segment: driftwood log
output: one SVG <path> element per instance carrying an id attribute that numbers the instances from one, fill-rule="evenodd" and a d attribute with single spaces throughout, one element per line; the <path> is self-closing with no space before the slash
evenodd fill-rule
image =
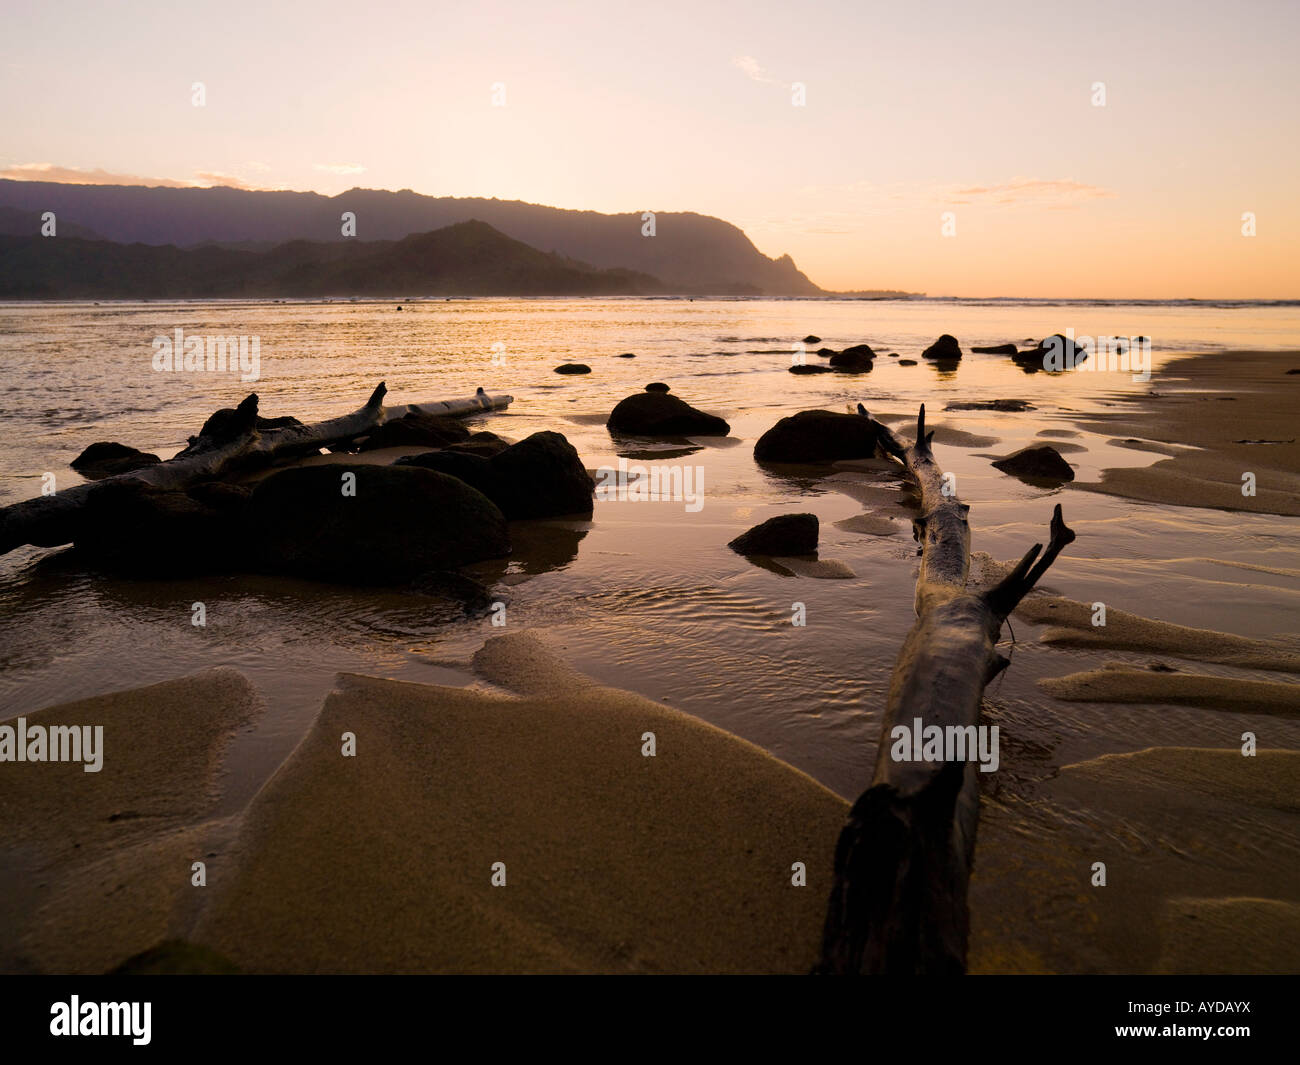
<path id="1" fill-rule="evenodd" d="M 977 727 L 984 688 L 1010 662 L 995 649 L 1005 620 L 1074 536 L 1056 505 L 1046 551 L 1037 543 L 999 584 L 984 591 L 968 590 L 969 552 L 968 506 L 944 491 L 943 471 L 935 463 L 922 405 L 914 444 L 905 445 L 877 421 L 881 450 L 901 464 L 920 492 L 920 514 L 914 532 L 923 549 L 915 602 L 917 618 L 900 651 L 892 677 L 872 784 L 854 805 L 838 842 L 818 973 L 951 974 L 964 972 L 969 926 L 967 893 L 980 810 L 977 762 L 894 761 L 890 736 L 895 726 Z"/>
<path id="2" fill-rule="evenodd" d="M 237 407 L 220 439 L 195 437 L 186 449 L 171 460 L 91 483 L 84 483 L 0 509 L 0 555 L 23 545 L 57 546 L 74 541 L 88 493 L 111 481 L 136 480 L 156 487 L 182 489 L 192 484 L 258 468 L 354 439 L 378 426 L 386 417 L 382 402 L 387 386 L 381 382 L 363 406 L 346 415 L 311 425 L 296 424 L 261 431 L 257 430 L 258 396 L 252 393 Z"/>

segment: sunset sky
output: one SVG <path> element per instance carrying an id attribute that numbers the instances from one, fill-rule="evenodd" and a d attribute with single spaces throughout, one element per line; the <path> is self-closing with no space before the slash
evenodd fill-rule
<path id="1" fill-rule="evenodd" d="M 1299 297 L 1300 5 L 1293 0 L 1236 3 L 938 3 L 786 2 L 625 4 L 500 2 L 474 3 L 72 3 L 7 1 L 0 55 L 0 177 L 132 183 L 219 183 L 337 193 L 354 186 L 509 199 L 610 212 L 691 210 L 732 220 L 768 255 L 788 253 L 815 282 L 830 289 L 891 288 L 964 296 Z M 1241 235 L 1245 211 L 1256 216 L 1257 237 Z M 206 106 L 190 102 L 195 81 L 206 84 Z M 943 212 L 955 215 L 955 236 L 941 236 Z M 806 106 L 791 103 L 794 82 L 806 85 Z M 505 106 L 493 106 L 493 83 L 505 84 Z M 1095 82 L 1104 82 L 1105 106 L 1093 106 Z"/>

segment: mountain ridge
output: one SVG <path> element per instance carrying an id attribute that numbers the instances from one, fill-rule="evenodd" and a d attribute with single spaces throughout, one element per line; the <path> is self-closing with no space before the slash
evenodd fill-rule
<path id="1" fill-rule="evenodd" d="M 505 235 L 543 252 L 553 252 L 599 269 L 622 269 L 653 276 L 669 291 L 699 295 L 820 295 L 824 292 L 802 273 L 788 254 L 773 258 L 763 255 L 739 227 L 716 217 L 690 212 L 655 212 L 655 236 L 642 236 L 642 213 L 605 214 L 508 200 L 429 196 L 407 189 L 396 191 L 355 188 L 333 196 L 312 192 L 115 185 L 80 185 L 0 179 L 0 206 L 25 211 L 54 211 L 59 219 L 87 229 L 114 243 L 188 247 L 202 244 L 285 243 L 294 240 L 343 241 L 341 215 L 348 210 L 356 215 L 356 240 L 394 240 L 472 220 L 484 222 Z"/>
<path id="2" fill-rule="evenodd" d="M 300 297 L 545 296 L 661 295 L 665 288 L 657 278 L 633 270 L 596 268 L 513 240 L 481 221 L 473 220 L 392 241 L 335 240 L 331 242 L 287 241 L 267 251 L 245 251 L 210 245 L 182 248 L 172 245 L 127 244 L 70 237 L 0 236 L 0 299 Z"/>

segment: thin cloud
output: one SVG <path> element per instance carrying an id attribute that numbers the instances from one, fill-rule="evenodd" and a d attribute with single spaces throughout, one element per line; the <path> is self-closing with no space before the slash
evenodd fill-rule
<path id="1" fill-rule="evenodd" d="M 154 177 L 111 171 L 101 168 L 81 168 L 60 166 L 52 163 L 21 163 L 0 169 L 0 178 L 22 181 L 34 181 L 69 184 L 100 185 L 121 185 L 182 188 L 221 186 L 244 189 L 257 188 L 236 176 L 220 172 L 196 171 L 193 178 L 186 180 Z"/>
<path id="2" fill-rule="evenodd" d="M 357 164 L 326 164 L 318 163 L 313 166 L 315 170 L 344 176 L 358 174 L 365 172 L 367 168 Z"/>
<path id="3" fill-rule="evenodd" d="M 201 172 L 196 172 L 196 180 L 192 184 L 207 187 L 219 186 L 247 190 L 255 189 L 259 187 L 252 185 L 235 176 L 219 172 Z"/>
<path id="4" fill-rule="evenodd" d="M 14 180 L 96 185 L 142 185 L 172 187 L 191 187 L 193 182 L 162 178 L 155 178 L 108 171 L 101 168 L 87 169 L 64 167 L 49 163 L 23 163 L 0 169 L 0 177 Z"/>
<path id="5" fill-rule="evenodd" d="M 764 84 L 781 84 L 775 79 L 770 77 L 756 58 L 749 56 L 738 56 L 733 58 L 732 64 L 752 80 Z"/>
<path id="6" fill-rule="evenodd" d="M 1071 206 L 1084 201 L 1113 197 L 1115 193 L 1105 188 L 1068 179 L 1049 179 L 1015 178 L 1000 184 L 953 189 L 951 193 L 951 202 L 962 204 L 984 203 L 998 205 Z"/>

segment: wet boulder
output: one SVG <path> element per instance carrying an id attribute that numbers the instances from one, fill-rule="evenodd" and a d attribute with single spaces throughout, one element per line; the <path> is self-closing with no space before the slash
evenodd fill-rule
<path id="1" fill-rule="evenodd" d="M 831 356 L 828 364 L 833 368 L 846 372 L 868 372 L 872 369 L 875 352 L 866 344 L 860 344 L 845 349 Z"/>
<path id="2" fill-rule="evenodd" d="M 265 571 L 357 585 L 406 583 L 427 572 L 448 569 L 509 554 L 510 545 L 505 516 L 487 497 L 459 478 L 419 467 L 359 465 L 349 471 L 337 464 L 286 469 L 257 484 L 250 501 L 249 518 L 254 533 L 257 565 Z"/>
<path id="3" fill-rule="evenodd" d="M 554 373 L 565 375 L 575 375 L 588 374 L 591 372 L 591 368 L 585 364 L 573 363 L 568 363 L 555 367 Z"/>
<path id="4" fill-rule="evenodd" d="M 697 409 L 676 396 L 658 392 L 643 392 L 626 397 L 615 406 L 606 423 L 611 432 L 627 435 L 656 437 L 701 435 L 724 436 L 729 434 L 730 428 L 725 420 Z"/>
<path id="5" fill-rule="evenodd" d="M 496 501 L 509 519 L 520 519 L 592 513 L 594 485 L 576 450 L 562 434 L 545 431 L 536 433 L 492 457 L 489 462 L 500 486 Z"/>
<path id="6" fill-rule="evenodd" d="M 819 524 L 817 516 L 808 512 L 774 517 L 756 526 L 729 542 L 728 546 L 739 554 L 748 555 L 787 556 L 810 554 L 816 551 L 819 533 Z"/>
<path id="7" fill-rule="evenodd" d="M 822 410 L 804 411 L 782 419 L 763 434 L 755 445 L 754 456 L 757 461 L 773 463 L 818 463 L 847 459 L 872 457 L 877 451 L 878 431 L 872 420 L 861 416 Z"/>
<path id="8" fill-rule="evenodd" d="M 962 352 L 958 341 L 951 334 L 943 334 L 931 345 L 923 351 L 922 358 L 946 362 L 952 362 L 959 361 L 962 357 Z"/>
<path id="9" fill-rule="evenodd" d="M 403 458 L 396 464 L 433 470 L 458 478 L 490 499 L 509 520 L 593 513 L 594 485 L 577 452 L 562 434 L 551 432 L 539 432 L 495 454 L 486 457 L 450 449 Z"/>
<path id="10" fill-rule="evenodd" d="M 1041 445 L 1028 447 L 1002 459 L 996 460 L 992 463 L 994 467 L 1023 479 L 1040 482 L 1065 482 L 1074 480 L 1074 471 L 1059 453 L 1049 445 Z"/>
<path id="11" fill-rule="evenodd" d="M 821 343 L 821 337 L 810 334 L 803 338 L 803 343 L 808 345 Z"/>
<path id="12" fill-rule="evenodd" d="M 982 354 L 1006 355 L 1013 356 L 1017 354 L 1018 350 L 1017 346 L 1013 343 L 999 345 L 978 347 L 972 347 L 972 352 Z"/>
<path id="13" fill-rule="evenodd" d="M 645 391 L 650 392 L 668 393 L 670 390 L 670 386 L 662 382 L 651 382 L 645 386 Z"/>
<path id="14" fill-rule="evenodd" d="M 235 571 L 248 566 L 251 540 L 246 518 L 251 494 L 247 489 L 225 484 L 200 484 L 184 492 L 129 479 L 98 484 L 88 493 L 73 541 L 78 556 L 107 571 L 133 577 L 170 578 Z"/>

